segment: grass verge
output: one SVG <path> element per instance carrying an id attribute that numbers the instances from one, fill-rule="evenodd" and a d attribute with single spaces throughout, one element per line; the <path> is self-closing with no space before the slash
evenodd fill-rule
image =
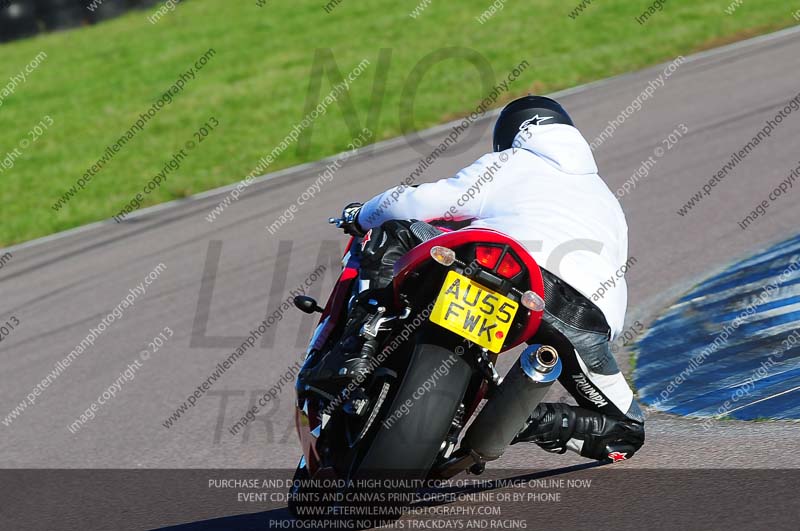
<path id="1" fill-rule="evenodd" d="M 351 106 L 330 105 L 297 142 L 291 142 L 265 170 L 269 172 L 346 150 L 355 129 L 370 124 L 376 141 L 402 134 L 406 128 L 420 129 L 471 112 L 487 94 L 474 63 L 453 57 L 431 65 L 417 85 L 411 115 L 404 94 L 416 65 L 435 50 L 451 47 L 471 48 L 486 60 L 498 82 L 523 60 L 531 64 L 494 105 L 529 92 L 548 92 L 640 68 L 719 43 L 795 24 L 785 0 L 746 2 L 728 16 L 729 1 L 670 0 L 644 24 L 637 23 L 643 7 L 623 0 L 602 0 L 590 4 L 552 0 L 517 2 L 463 0 L 456 5 L 437 0 L 408 6 L 386 0 L 356 1 L 321 2 L 218 2 L 195 0 L 179 4 L 155 25 L 147 21 L 148 12 L 133 12 L 98 26 L 52 34 L 0 46 L 0 164 L 17 148 L 13 160 L 0 166 L 0 247 L 113 216 L 134 198 L 190 140 L 199 142 L 150 194 L 143 194 L 140 207 L 171 200 L 244 179 L 307 113 L 310 79 L 321 79 L 319 98 L 311 98 L 312 107 L 333 88 L 327 75 L 311 75 L 323 56 L 314 50 L 329 48 L 339 70 L 345 75 L 366 59 L 370 64 L 346 92 Z M 53 206 L 153 104 L 210 48 L 216 52 L 203 69 L 93 176 L 91 181 L 56 212 Z M 40 51 L 47 54 L 38 67 L 8 93 L 2 94 L 7 79 L 18 74 Z M 194 134 L 213 118 L 220 124 L 201 141 Z M 373 100 L 378 72 L 385 73 L 382 98 Z"/>

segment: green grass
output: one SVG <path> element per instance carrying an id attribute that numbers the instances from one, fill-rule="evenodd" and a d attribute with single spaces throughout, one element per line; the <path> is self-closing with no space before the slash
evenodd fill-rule
<path id="1" fill-rule="evenodd" d="M 637 367 L 638 359 L 638 349 L 632 348 L 630 352 L 629 357 L 630 374 L 633 374 Z"/>
<path id="2" fill-rule="evenodd" d="M 408 15 L 416 3 L 344 0 L 329 14 L 323 10 L 324 1 L 267 2 L 266 8 L 256 7 L 255 1 L 229 2 L 194 0 L 181 4 L 154 26 L 146 21 L 147 12 L 135 12 L 97 26 L 43 36 L 0 46 L 0 88 L 41 50 L 49 57 L 0 107 L 0 161 L 46 114 L 56 122 L 11 168 L 0 173 L 0 247 L 113 216 L 122 208 L 211 115 L 222 124 L 156 192 L 146 197 L 146 206 L 242 180 L 303 116 L 315 48 L 332 48 L 339 70 L 345 74 L 366 57 L 372 64 L 350 89 L 359 124 L 365 124 L 380 48 L 393 48 L 376 140 L 401 134 L 399 111 L 403 86 L 415 63 L 435 49 L 456 46 L 473 48 L 488 59 L 499 81 L 523 59 L 531 65 L 503 97 L 503 101 L 528 92 L 547 92 L 636 69 L 716 44 L 794 24 L 790 9 L 783 0 L 747 1 L 732 17 L 722 12 L 729 0 L 672 0 L 643 27 L 634 21 L 643 7 L 624 0 L 597 1 L 575 20 L 567 16 L 578 1 L 548 0 L 509 3 L 483 25 L 474 19 L 490 6 L 489 0 L 462 0 L 458 3 L 436 0 L 415 20 Z M 464 61 L 450 60 L 435 65 L 420 83 L 414 110 L 414 127 L 422 128 L 468 113 L 485 96 L 476 69 Z M 218 52 L 204 70 L 63 209 L 55 213 L 50 206 L 101 156 L 106 146 L 118 137 L 209 47 Z M 300 154 L 293 144 L 268 170 L 272 171 L 343 151 L 352 137 L 340 108 L 335 105 L 315 122 L 308 151 Z M 321 93 L 326 94 L 332 86 L 325 77 Z"/>

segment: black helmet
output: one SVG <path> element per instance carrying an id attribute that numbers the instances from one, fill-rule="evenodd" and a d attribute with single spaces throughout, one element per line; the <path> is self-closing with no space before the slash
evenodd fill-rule
<path id="1" fill-rule="evenodd" d="M 493 137 L 493 148 L 495 152 L 503 151 L 512 147 L 514 139 L 520 130 L 529 125 L 538 125 L 561 124 L 575 126 L 567 111 L 555 100 L 540 96 L 526 96 L 511 102 L 503 108 L 495 125 Z"/>

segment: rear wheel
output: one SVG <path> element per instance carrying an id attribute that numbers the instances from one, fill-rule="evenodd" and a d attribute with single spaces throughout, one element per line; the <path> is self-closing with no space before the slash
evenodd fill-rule
<path id="1" fill-rule="evenodd" d="M 359 509 L 350 514 L 362 515 L 369 525 L 380 526 L 400 517 L 407 506 L 413 501 L 415 492 L 419 486 L 418 481 L 426 478 L 450 431 L 472 374 L 471 368 L 462 358 L 446 348 L 432 344 L 418 344 L 414 350 L 405 376 L 392 400 L 383 407 L 369 445 L 363 453 L 363 457 L 353 468 L 349 476 L 354 482 L 353 491 L 356 496 L 353 502 L 345 505 Z"/>
<path id="2" fill-rule="evenodd" d="M 450 431 L 472 374 L 470 365 L 449 349 L 433 344 L 418 344 L 410 354 L 406 370 L 401 382 L 396 384 L 377 411 L 371 413 L 372 420 L 368 435 L 353 447 L 348 466 L 339 469 L 338 476 L 350 479 L 349 487 L 340 491 L 339 503 L 332 504 L 351 509 L 342 511 L 332 510 L 326 514 L 349 514 L 351 519 L 375 525 L 397 518 L 412 498 L 414 481 L 425 479 Z M 303 518 L 298 510 L 300 504 L 290 504 L 290 509 L 295 516 Z M 310 480 L 303 492 L 307 496 L 313 490 L 314 480 Z M 296 479 L 307 479 L 303 471 L 299 470 Z M 375 506 L 380 506 L 380 512 L 374 513 Z M 384 480 L 403 480 L 389 483 Z M 379 377 L 375 384 L 381 384 Z"/>
<path id="3" fill-rule="evenodd" d="M 448 434 L 471 376 L 471 366 L 450 350 L 434 344 L 418 344 L 414 350 L 408 370 L 394 398 L 379 415 L 381 421 L 363 458 L 352 473 L 350 477 L 401 477 L 409 479 L 425 479 Z"/>

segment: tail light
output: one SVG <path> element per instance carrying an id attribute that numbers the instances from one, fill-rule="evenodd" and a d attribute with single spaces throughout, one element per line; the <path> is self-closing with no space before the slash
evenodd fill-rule
<path id="1" fill-rule="evenodd" d="M 499 275 L 507 279 L 510 279 L 514 277 L 522 271 L 522 266 L 517 261 L 510 253 L 506 253 L 505 257 L 503 258 L 497 271 Z"/>
<path id="2" fill-rule="evenodd" d="M 501 276 L 507 279 L 511 279 L 522 271 L 522 266 L 514 257 L 509 250 L 503 257 L 504 248 L 500 247 L 478 245 L 475 249 L 476 261 L 486 268 L 497 272 Z"/>
<path id="3" fill-rule="evenodd" d="M 481 265 L 489 269 L 494 269 L 504 249 L 498 247 L 476 246 L 476 259 Z"/>

